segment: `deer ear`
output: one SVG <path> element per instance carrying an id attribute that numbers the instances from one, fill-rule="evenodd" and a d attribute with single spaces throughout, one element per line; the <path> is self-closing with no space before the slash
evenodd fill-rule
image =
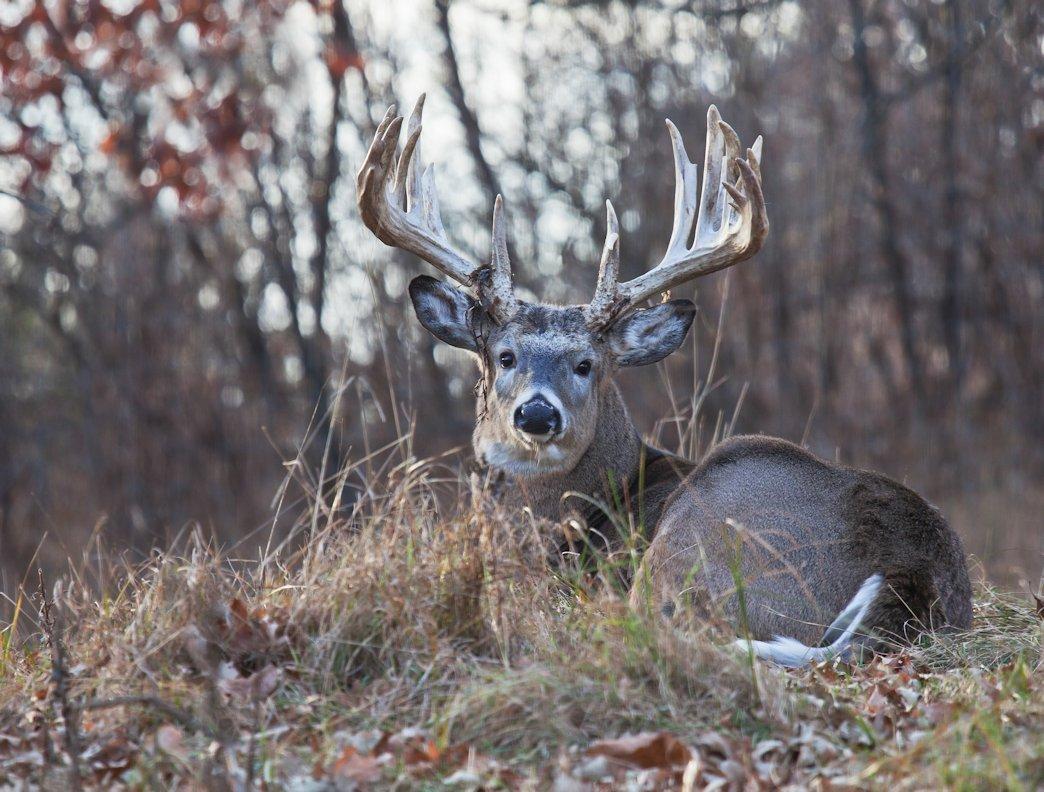
<path id="1" fill-rule="evenodd" d="M 409 292 L 416 314 L 422 325 L 438 339 L 448 344 L 478 353 L 476 335 L 481 329 L 483 310 L 477 301 L 461 290 L 430 276 L 418 276 L 412 280 L 409 286 Z"/>
<path id="2" fill-rule="evenodd" d="M 619 366 L 641 366 L 657 362 L 672 353 L 682 344 L 694 319 L 696 308 L 693 302 L 683 299 L 677 299 L 646 309 L 637 311 L 623 318 L 608 330 L 607 337 L 610 349 Z"/>

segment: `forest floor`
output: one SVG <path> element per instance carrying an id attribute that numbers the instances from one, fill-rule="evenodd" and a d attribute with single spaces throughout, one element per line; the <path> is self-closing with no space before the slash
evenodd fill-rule
<path id="1" fill-rule="evenodd" d="M 836 661 L 797 671 L 758 663 L 732 647 L 729 625 L 676 626 L 629 605 L 622 579 L 641 551 L 636 542 L 613 557 L 582 566 L 549 550 L 545 526 L 486 507 L 440 517 L 434 492 L 456 478 L 430 463 L 405 462 L 372 472 L 385 486 L 367 493 L 350 509 L 316 503 L 299 521 L 290 538 L 248 554 L 214 549 L 195 531 L 141 565 L 121 564 L 97 548 L 59 581 L 30 582 L 12 604 L 12 622 L 0 626 L 0 788 L 263 789 L 847 789 L 1040 789 L 1044 781 L 1044 607 L 1027 594 L 1009 594 L 979 583 L 971 631 L 925 638 L 920 645 L 858 664 Z"/>

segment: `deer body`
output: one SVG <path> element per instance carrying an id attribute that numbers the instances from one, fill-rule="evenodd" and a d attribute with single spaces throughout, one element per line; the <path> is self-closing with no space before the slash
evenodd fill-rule
<path id="1" fill-rule="evenodd" d="M 736 623 L 741 619 L 736 592 L 737 574 L 745 588 L 747 628 L 754 639 L 765 640 L 782 634 L 811 646 L 831 637 L 823 631 L 870 575 L 882 574 L 884 584 L 862 625 L 887 639 L 910 640 L 920 631 L 947 627 L 968 628 L 971 620 L 971 591 L 960 540 L 939 513 L 917 494 L 885 476 L 824 461 L 792 443 L 763 436 L 737 436 L 715 447 L 680 485 L 664 509 L 631 596 L 645 598 L 670 613 L 684 598 L 701 610 L 719 606 Z"/>
<path id="2" fill-rule="evenodd" d="M 357 181 L 362 218 L 380 239 L 415 253 L 476 292 L 476 296 L 424 275 L 410 282 L 410 295 L 420 322 L 440 340 L 473 352 L 480 368 L 479 401 L 473 443 L 477 459 L 501 475 L 500 499 L 554 520 L 591 513 L 590 499 L 611 502 L 611 489 L 625 489 L 650 542 L 634 582 L 632 601 L 670 617 L 680 608 L 733 619 L 758 656 L 795 666 L 838 652 L 869 629 L 888 639 L 910 639 L 918 630 L 969 626 L 970 586 L 959 539 L 937 512 L 915 493 L 884 476 L 829 463 L 786 441 L 756 436 L 735 438 L 717 446 L 696 465 L 642 443 L 613 379 L 618 368 L 654 364 L 680 347 L 690 327 L 696 308 L 689 300 L 672 300 L 644 309 L 645 301 L 681 283 L 750 258 L 763 243 L 768 227 L 760 176 L 760 138 L 741 160 L 739 138 L 710 107 L 702 191 L 677 130 L 668 122 L 676 156 L 675 226 L 663 261 L 627 283 L 619 283 L 619 228 L 611 204 L 607 204 L 607 231 L 594 298 L 583 306 L 554 306 L 521 302 L 513 293 L 500 197 L 494 206 L 492 263 L 475 268 L 450 246 L 442 226 L 431 171 L 420 169 L 420 101 L 408 124 L 408 138 L 395 166 L 396 145 L 403 120 L 389 114 L 381 124 Z"/>
<path id="3" fill-rule="evenodd" d="M 961 542 L 937 510 L 908 488 L 879 474 L 821 460 L 803 448 L 771 436 L 737 436 L 719 444 L 697 465 L 642 442 L 612 382 L 594 441 L 573 470 L 562 473 L 516 479 L 506 470 L 497 496 L 503 503 L 531 509 L 537 516 L 556 521 L 580 514 L 604 536 L 612 531 L 599 509 L 569 493 L 582 493 L 602 503 L 611 503 L 610 479 L 642 515 L 632 515 L 650 541 L 630 595 L 636 608 L 650 605 L 668 617 L 680 608 L 693 607 L 702 614 L 723 616 L 764 642 L 783 634 L 812 647 L 830 636 L 823 632 L 869 576 L 881 573 L 885 584 L 863 622 L 863 631 L 875 630 L 885 640 L 910 640 L 921 631 L 946 627 L 968 628 L 971 620 L 971 592 Z M 746 612 L 740 615 L 735 581 L 737 573 L 745 586 Z M 881 642 L 867 639 L 861 642 L 878 647 Z"/>

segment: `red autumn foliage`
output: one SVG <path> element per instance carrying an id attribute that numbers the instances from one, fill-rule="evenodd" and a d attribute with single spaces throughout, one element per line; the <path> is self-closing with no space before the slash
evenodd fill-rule
<path id="1" fill-rule="evenodd" d="M 166 188 L 171 188 L 182 213 L 200 220 L 220 213 L 222 184 L 271 140 L 272 109 L 264 102 L 262 88 L 243 78 L 243 64 L 255 42 L 273 35 L 291 3 L 281 0 L 258 0 L 233 17 L 222 0 L 193 0 L 177 3 L 145 0 L 123 14 L 98 1 L 62 4 L 50 11 L 42 0 L 36 0 L 18 21 L 0 26 L 0 100 L 5 117 L 23 119 L 26 111 L 47 104 L 65 110 L 70 90 L 86 92 L 89 103 L 109 128 L 96 147 L 127 176 L 127 184 L 150 203 Z M 22 121 L 19 140 L 0 151 L 0 155 L 21 158 L 30 168 L 21 191 L 28 194 L 51 170 L 58 147 L 46 138 L 42 125 Z M 332 77 L 339 78 L 350 68 L 362 69 L 362 57 L 342 42 L 328 47 L 327 64 Z M 178 135 L 170 136 L 171 125 L 178 125 Z M 321 3 L 316 12 L 330 13 Z"/>

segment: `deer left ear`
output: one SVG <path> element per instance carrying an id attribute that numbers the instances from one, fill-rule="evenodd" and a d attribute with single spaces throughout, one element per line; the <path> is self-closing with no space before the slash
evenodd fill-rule
<path id="1" fill-rule="evenodd" d="M 623 367 L 647 365 L 657 362 L 672 353 L 682 344 L 694 319 L 696 307 L 691 300 L 677 299 L 646 309 L 637 311 L 615 323 L 607 332 L 607 341 L 617 364 Z"/>

